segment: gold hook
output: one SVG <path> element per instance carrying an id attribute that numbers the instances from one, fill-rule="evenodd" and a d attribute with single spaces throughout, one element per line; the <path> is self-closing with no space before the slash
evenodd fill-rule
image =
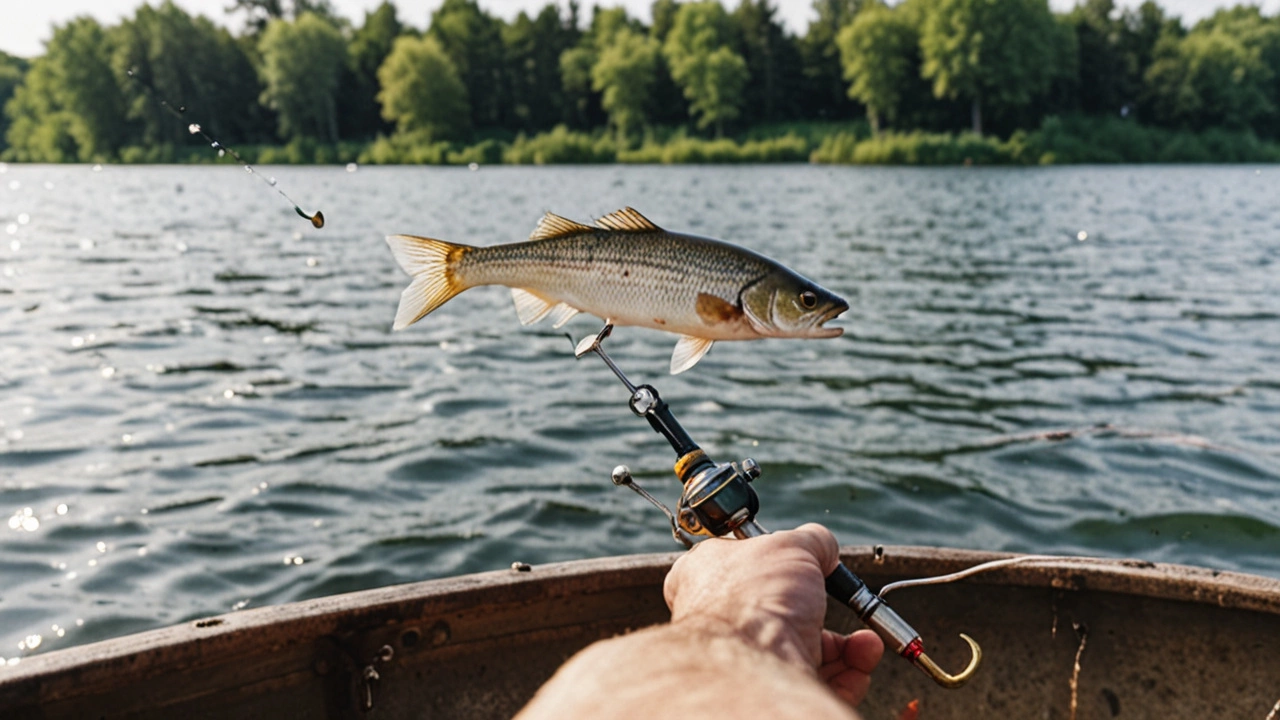
<path id="1" fill-rule="evenodd" d="M 922 651 L 915 659 L 915 664 L 938 684 L 943 687 L 953 689 L 960 687 L 976 672 L 982 658 L 982 651 L 979 645 L 970 637 L 960 632 L 960 637 L 968 643 L 972 651 L 972 656 L 967 668 L 955 675 L 950 675 L 943 670 L 931 659 Z"/>

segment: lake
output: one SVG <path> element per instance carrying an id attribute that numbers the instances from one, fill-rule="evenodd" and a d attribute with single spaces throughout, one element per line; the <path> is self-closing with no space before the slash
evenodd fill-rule
<path id="1" fill-rule="evenodd" d="M 547 324 L 521 328 L 505 288 L 472 289 L 405 332 L 390 332 L 404 277 L 382 238 L 398 231 L 481 245 L 525 239 L 545 210 L 584 221 L 630 204 L 666 228 L 726 239 L 772 256 L 850 300 L 842 338 L 720 343 L 689 373 L 666 375 L 674 335 L 621 327 L 605 347 L 634 381 L 655 384 L 694 438 L 717 460 L 758 459 L 762 524 L 777 529 L 820 520 L 846 543 L 943 545 L 990 550 L 1126 556 L 1280 576 L 1280 215 L 1276 167 L 846 168 L 807 166 L 708 167 L 262 168 L 307 211 L 322 209 L 329 224 L 316 231 L 274 191 L 236 167 L 0 166 L 0 657 L 13 658 L 238 609 L 528 563 L 676 549 L 662 514 L 608 480 L 613 466 L 627 463 L 642 484 L 670 504 L 679 495 L 669 446 L 626 408 L 627 392 L 596 358 L 574 361 L 570 340 Z M 564 328 L 576 339 L 598 331 L 600 322 L 584 314 Z"/>

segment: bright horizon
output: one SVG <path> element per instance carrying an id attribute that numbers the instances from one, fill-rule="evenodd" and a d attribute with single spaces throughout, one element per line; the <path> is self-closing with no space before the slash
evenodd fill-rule
<path id="1" fill-rule="evenodd" d="M 5 12 L 5 22 L 0 25 L 0 49 L 11 54 L 30 58 L 43 53 L 43 42 L 49 39 L 53 24 L 62 24 L 80 15 L 90 15 L 107 25 L 116 24 L 142 4 L 141 0 L 43 0 L 39 2 L 10 3 Z M 1185 24 L 1191 25 L 1220 8 L 1241 4 L 1260 4 L 1268 15 L 1280 11 L 1280 0 L 1258 0 L 1242 3 L 1231 0 L 1157 0 L 1170 16 L 1181 16 Z M 230 15 L 225 12 L 229 0 L 174 0 L 176 4 L 193 14 L 202 14 L 235 31 L 241 30 L 243 14 Z M 776 0 L 780 18 L 791 32 L 803 34 L 814 16 L 811 0 Z M 394 0 L 402 22 L 424 29 L 432 12 L 441 5 L 443 0 Z M 546 0 L 479 0 L 482 8 L 509 21 L 523 11 L 533 15 L 547 4 Z M 337 12 L 359 26 L 366 11 L 376 8 L 382 0 L 331 0 Z M 605 7 L 624 5 L 630 14 L 649 23 L 652 0 L 606 0 L 595 3 Z M 1077 4 L 1075 0 L 1049 0 L 1054 11 L 1062 12 Z M 591 0 L 583 0 L 581 4 L 584 20 L 590 16 Z M 1120 7 L 1136 7 L 1142 0 L 1117 0 Z M 736 5 L 736 0 L 722 0 L 727 8 Z M 567 0 L 557 0 L 556 5 L 567 8 Z"/>

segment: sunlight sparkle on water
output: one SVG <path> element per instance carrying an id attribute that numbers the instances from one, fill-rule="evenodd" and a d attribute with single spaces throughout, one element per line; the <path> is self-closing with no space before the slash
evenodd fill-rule
<path id="1" fill-rule="evenodd" d="M 1082 230 L 1077 233 L 1077 241 L 1083 242 L 1087 240 L 1089 236 L 1087 232 Z"/>

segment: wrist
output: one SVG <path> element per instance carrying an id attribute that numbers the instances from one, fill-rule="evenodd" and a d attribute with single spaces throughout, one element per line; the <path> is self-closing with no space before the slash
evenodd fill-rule
<path id="1" fill-rule="evenodd" d="M 694 612 L 674 616 L 669 626 L 672 630 L 709 640 L 729 640 L 742 643 L 751 649 L 769 654 L 789 664 L 811 670 L 817 666 L 821 647 L 808 649 L 789 622 L 772 614 L 756 611 L 739 618 L 728 618 L 710 613 Z"/>

